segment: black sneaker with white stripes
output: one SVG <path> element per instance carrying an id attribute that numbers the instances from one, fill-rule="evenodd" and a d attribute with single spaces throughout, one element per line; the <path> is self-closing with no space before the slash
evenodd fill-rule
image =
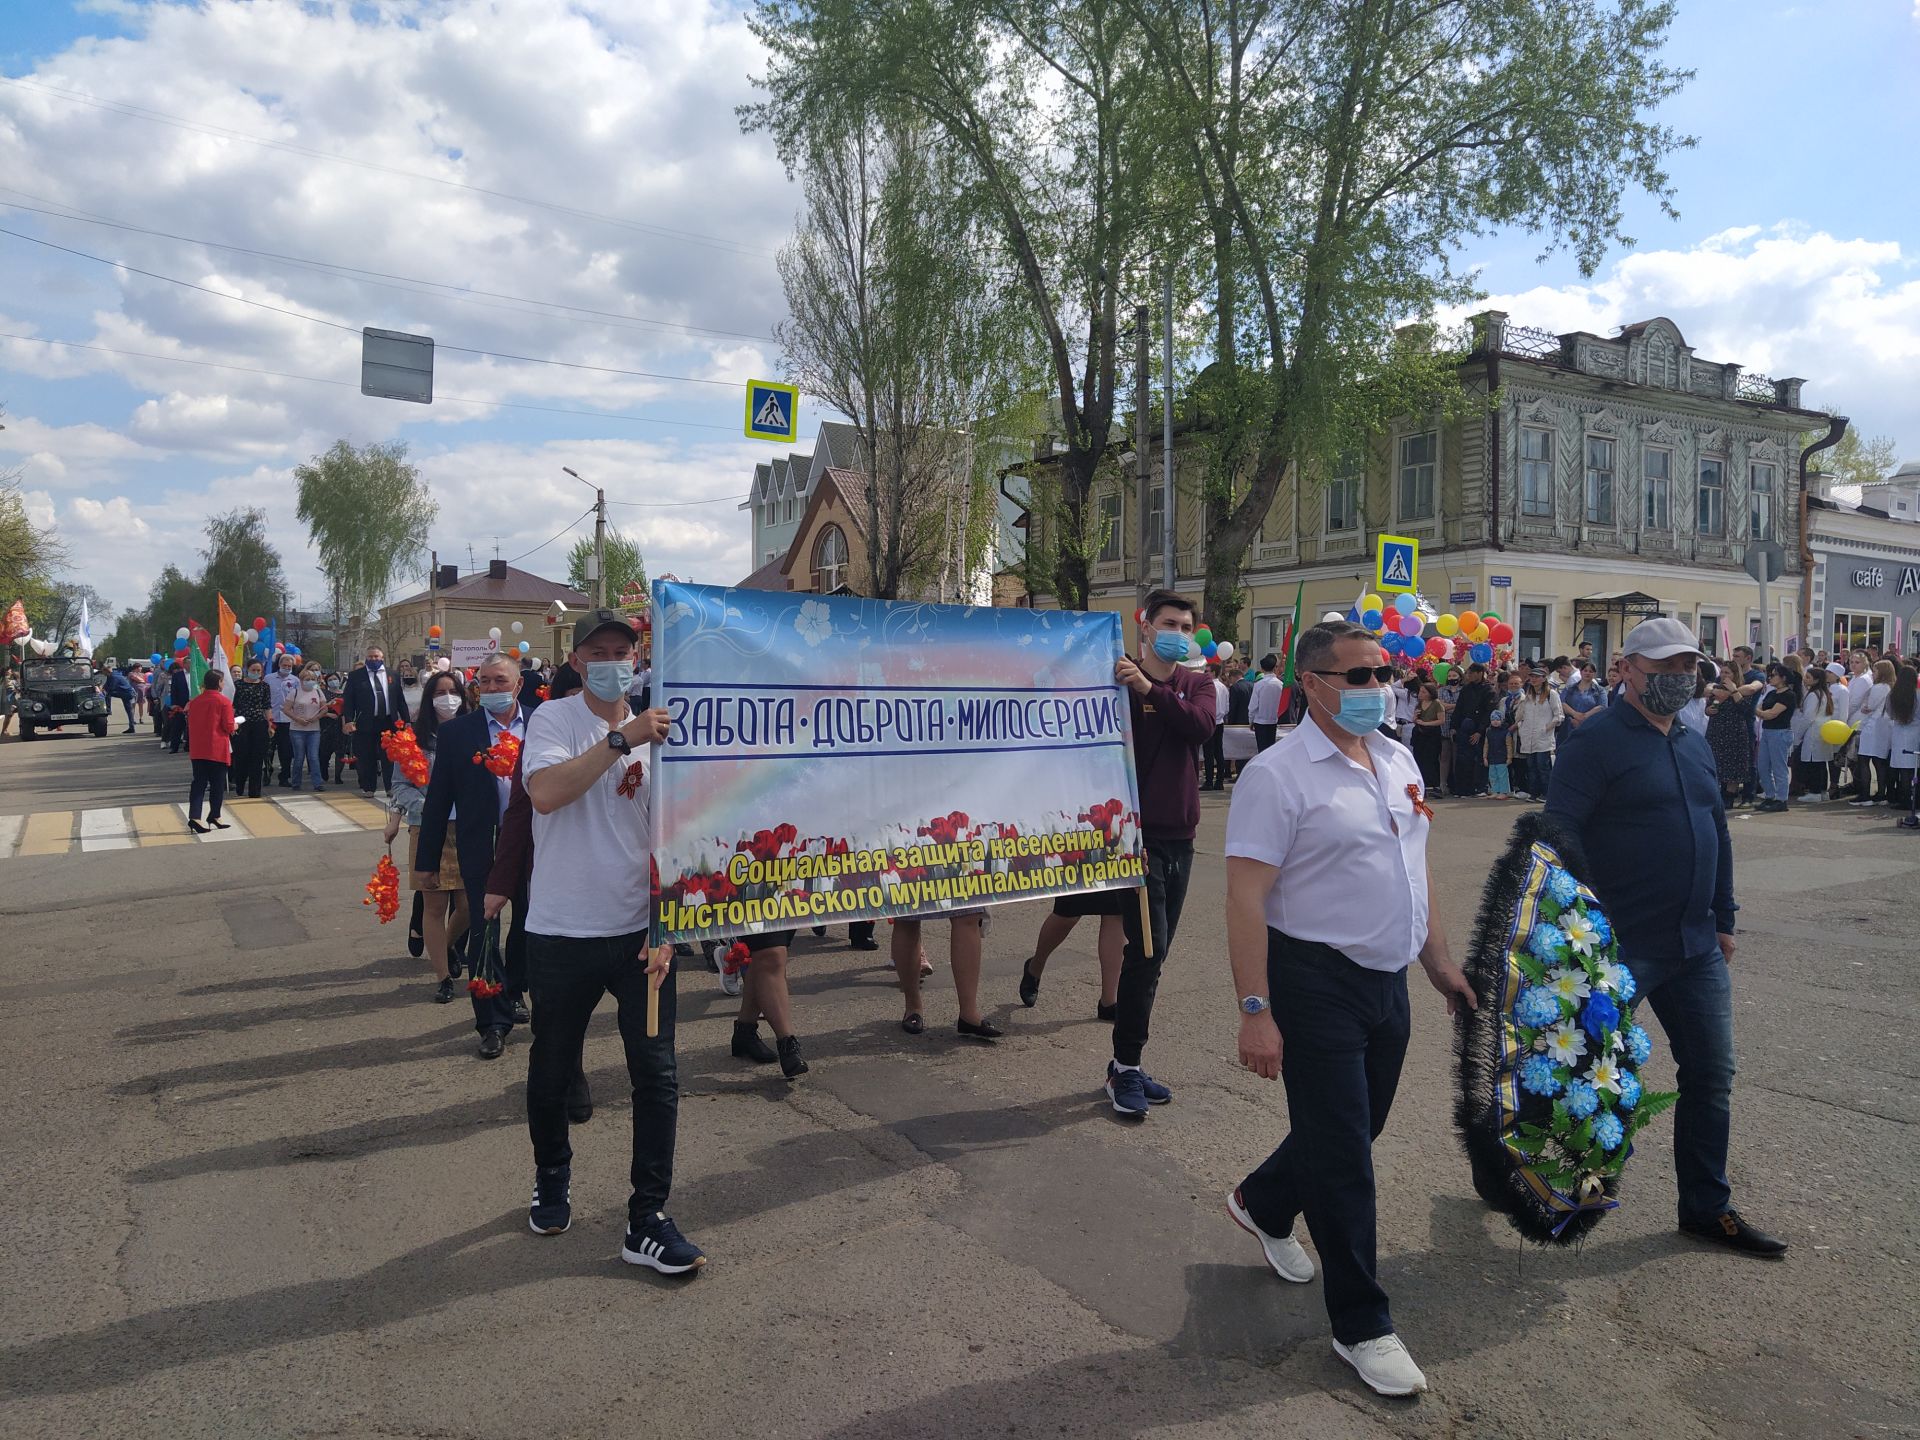
<path id="1" fill-rule="evenodd" d="M 662 1212 L 657 1212 L 637 1226 L 630 1224 L 623 1241 L 621 1257 L 626 1263 L 646 1266 L 664 1274 L 683 1274 L 705 1265 L 706 1258 L 700 1249 L 681 1235 L 673 1221 Z"/>
<path id="2" fill-rule="evenodd" d="M 529 1227 L 535 1234 L 548 1235 L 563 1233 L 569 1228 L 571 1220 L 570 1193 L 570 1166 L 559 1166 L 547 1168 L 537 1168 L 532 1199 L 529 1212 Z"/>

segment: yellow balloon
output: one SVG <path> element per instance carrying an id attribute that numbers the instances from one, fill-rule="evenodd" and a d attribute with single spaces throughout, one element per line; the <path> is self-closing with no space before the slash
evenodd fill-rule
<path id="1" fill-rule="evenodd" d="M 1489 641 L 1490 635 L 1489 627 L 1484 624 L 1479 624 L 1473 630 L 1470 637 L 1474 643 L 1485 643 Z"/>
<path id="2" fill-rule="evenodd" d="M 1442 614 L 1435 618 L 1434 624 L 1437 631 L 1442 637 L 1450 637 L 1456 634 L 1459 628 L 1459 622 L 1453 614 Z"/>
<path id="3" fill-rule="evenodd" d="M 1852 732 L 1847 722 L 1834 718 L 1826 720 L 1820 727 L 1819 734 L 1822 741 L 1829 745 L 1837 746 L 1844 743 Z"/>
<path id="4" fill-rule="evenodd" d="M 1379 610 L 1384 611 L 1386 607 L 1381 597 L 1373 593 L 1367 593 L 1362 597 L 1359 608 L 1362 613 L 1373 610 Z"/>

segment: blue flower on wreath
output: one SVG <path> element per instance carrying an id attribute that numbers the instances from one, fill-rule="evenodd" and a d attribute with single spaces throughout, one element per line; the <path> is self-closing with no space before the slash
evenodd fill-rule
<path id="1" fill-rule="evenodd" d="M 1617 1027 L 1621 1018 L 1619 1008 L 1611 998 L 1603 992 L 1594 992 L 1587 999 L 1581 1014 L 1581 1024 L 1586 1033 L 1598 1042 L 1607 1031 Z"/>
<path id="2" fill-rule="evenodd" d="M 1617 1149 L 1624 1139 L 1624 1128 L 1620 1119 L 1616 1114 L 1609 1112 L 1601 1115 L 1596 1121 L 1594 1128 L 1594 1139 L 1604 1150 L 1611 1151 Z"/>
<path id="3" fill-rule="evenodd" d="M 1531 1054 L 1521 1061 L 1517 1073 L 1522 1088 L 1533 1094 L 1550 1098 L 1560 1093 L 1561 1083 L 1556 1075 L 1553 1061 L 1545 1054 Z"/>
<path id="4" fill-rule="evenodd" d="M 1614 960 L 1602 960 L 1598 963 L 1601 985 L 1612 992 L 1618 1002 L 1623 1005 L 1631 1002 L 1637 993 L 1637 981 L 1628 967 Z"/>
<path id="5" fill-rule="evenodd" d="M 1557 904 L 1563 907 L 1572 905 L 1578 897 L 1578 882 L 1568 871 L 1560 867 L 1550 867 L 1547 874 L 1545 885 L 1546 894 Z"/>
<path id="6" fill-rule="evenodd" d="M 1527 986 L 1522 992 L 1515 1006 L 1515 1018 L 1520 1025 L 1532 1028 L 1541 1028 L 1556 1023 L 1561 1017 L 1559 1000 L 1551 990 L 1544 986 Z"/>
<path id="7" fill-rule="evenodd" d="M 1635 1025 L 1628 1032 L 1626 1037 L 1628 1052 L 1635 1064 L 1644 1064 L 1650 1058 L 1652 1047 L 1651 1037 L 1643 1027 Z"/>
<path id="8" fill-rule="evenodd" d="M 1630 1072 L 1622 1072 L 1619 1077 L 1619 1094 L 1618 1103 L 1621 1108 L 1630 1109 L 1636 1106 L 1642 1094 L 1642 1086 L 1637 1077 Z"/>
<path id="9" fill-rule="evenodd" d="M 1593 1114 L 1599 1107 L 1599 1095 L 1595 1087 L 1587 1081 L 1576 1079 L 1568 1082 L 1565 1101 L 1568 1113 L 1576 1119 L 1583 1119 Z"/>
<path id="10" fill-rule="evenodd" d="M 1597 944 L 1601 947 L 1608 945 L 1613 939 L 1610 923 L 1602 910 L 1594 906 L 1588 906 L 1586 912 L 1587 917 L 1597 933 Z"/>
<path id="11" fill-rule="evenodd" d="M 1526 948 L 1535 959 L 1548 964 L 1557 964 L 1565 960 L 1569 952 L 1567 934 L 1556 925 L 1536 924 L 1529 935 Z"/>

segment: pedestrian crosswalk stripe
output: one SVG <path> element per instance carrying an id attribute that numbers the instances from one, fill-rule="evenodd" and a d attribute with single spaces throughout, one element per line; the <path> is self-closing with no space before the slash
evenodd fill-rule
<path id="1" fill-rule="evenodd" d="M 271 800 L 262 798 L 228 800 L 226 805 L 227 813 L 236 815 L 250 833 L 259 838 L 281 838 L 308 833 L 290 818 Z"/>
<path id="2" fill-rule="evenodd" d="M 24 828 L 26 817 L 19 815 L 0 815 L 0 858 L 6 858 L 12 854 Z"/>
<path id="3" fill-rule="evenodd" d="M 362 827 L 317 799 L 305 798 L 288 798 L 274 802 L 311 832 L 318 833 L 338 833 L 354 831 Z"/>
<path id="4" fill-rule="evenodd" d="M 80 847 L 83 852 L 129 849 L 134 847 L 133 831 L 125 811 L 118 808 L 85 809 L 80 815 Z"/>
<path id="5" fill-rule="evenodd" d="M 222 816 L 229 826 L 225 829 L 209 829 L 207 833 L 196 837 L 203 842 L 224 842 L 241 840 L 252 838 L 250 834 L 229 816 Z M 188 815 L 189 807 L 183 802 L 175 807 L 183 822 Z"/>
<path id="6" fill-rule="evenodd" d="M 73 827 L 73 814 L 63 811 L 36 814 L 29 817 L 18 853 L 23 856 L 67 854 Z"/>
<path id="7" fill-rule="evenodd" d="M 132 806 L 132 817 L 138 845 L 142 848 L 157 846 L 189 844 L 195 838 L 186 830 L 173 806 L 161 804 Z"/>
<path id="8" fill-rule="evenodd" d="M 327 793 L 320 797 L 323 803 L 365 829 L 380 828 L 384 822 L 384 811 L 374 802 L 362 797 L 340 794 Z"/>

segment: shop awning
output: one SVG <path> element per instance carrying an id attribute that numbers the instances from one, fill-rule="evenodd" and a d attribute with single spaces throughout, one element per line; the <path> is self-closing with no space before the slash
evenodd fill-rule
<path id="1" fill-rule="evenodd" d="M 1623 620 L 1637 621 L 1657 617 L 1661 612 L 1661 604 L 1656 598 L 1639 591 L 1601 592 L 1575 600 L 1573 606 L 1575 620 L 1619 618 Z"/>

